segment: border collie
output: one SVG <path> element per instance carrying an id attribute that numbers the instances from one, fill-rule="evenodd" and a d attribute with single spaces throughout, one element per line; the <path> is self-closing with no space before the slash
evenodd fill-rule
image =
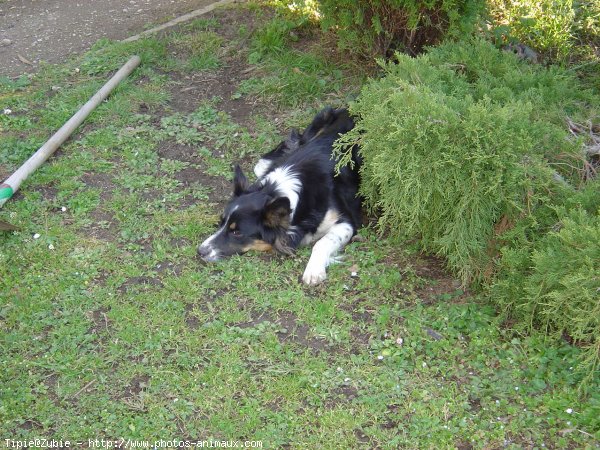
<path id="1" fill-rule="evenodd" d="M 332 144 L 342 134 L 352 129 L 354 124 L 346 109 L 326 108 L 318 114 L 304 132 L 292 131 L 289 136 L 273 150 L 262 157 L 254 168 L 258 180 L 251 185 L 239 166 L 235 166 L 233 184 L 233 197 L 226 206 L 220 221 L 219 229 L 198 247 L 198 253 L 205 261 L 210 262 L 251 250 L 266 251 L 274 250 L 289 255 L 299 246 L 314 244 L 310 258 L 302 278 L 304 284 L 315 285 L 326 279 L 326 268 L 334 259 L 335 254 L 345 246 L 356 232 L 361 223 L 361 200 L 358 195 L 360 158 L 355 147 L 352 151 L 352 164 L 335 173 L 336 160 L 332 156 Z"/>

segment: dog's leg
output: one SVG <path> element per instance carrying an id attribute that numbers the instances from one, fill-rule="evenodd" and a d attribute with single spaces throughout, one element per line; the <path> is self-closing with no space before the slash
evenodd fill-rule
<path id="1" fill-rule="evenodd" d="M 333 256 L 349 242 L 354 233 L 353 226 L 344 222 L 333 225 L 329 230 L 314 246 L 308 263 L 305 270 L 302 278 L 304 283 L 308 285 L 315 285 L 320 283 L 326 279 L 326 268 L 333 261 Z"/>

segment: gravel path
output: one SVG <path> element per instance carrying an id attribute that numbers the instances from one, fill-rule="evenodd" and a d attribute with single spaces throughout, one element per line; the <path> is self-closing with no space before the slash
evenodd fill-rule
<path id="1" fill-rule="evenodd" d="M 62 0 L 0 0 L 0 75 L 13 77 L 28 72 L 35 72 L 41 62 L 58 63 L 65 61 L 71 55 L 80 53 L 88 49 L 100 38 L 122 39 L 146 29 L 148 24 L 157 24 L 210 4 L 215 0 L 96 0 L 84 1 Z"/>

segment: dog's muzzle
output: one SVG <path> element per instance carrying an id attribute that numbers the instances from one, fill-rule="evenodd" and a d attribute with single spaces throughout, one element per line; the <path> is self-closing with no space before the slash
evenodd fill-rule
<path id="1" fill-rule="evenodd" d="M 214 262 L 219 260 L 220 256 L 216 250 L 214 250 L 211 246 L 204 244 L 202 244 L 198 247 L 197 252 L 202 259 L 207 262 Z"/>

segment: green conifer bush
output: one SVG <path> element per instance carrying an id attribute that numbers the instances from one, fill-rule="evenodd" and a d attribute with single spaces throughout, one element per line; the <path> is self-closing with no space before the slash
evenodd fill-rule
<path id="1" fill-rule="evenodd" d="M 516 324 L 541 329 L 552 335 L 567 336 L 583 348 L 580 369 L 592 375 L 600 363 L 600 179 L 586 183 L 582 189 L 567 196 L 562 205 L 553 207 L 552 212 L 543 219 L 537 218 L 540 223 L 551 218 L 552 226 L 548 232 L 524 234 L 527 228 L 532 229 L 531 222 L 535 217 L 521 223 L 506 235 L 507 243 L 502 250 L 502 256 L 499 262 L 498 275 L 490 289 L 491 297 L 511 319 L 517 319 Z"/>
<path id="2" fill-rule="evenodd" d="M 406 0 L 320 0 L 319 7 L 322 18 L 321 24 L 324 28 L 334 30 L 338 37 L 338 42 L 341 48 L 369 58 L 376 55 L 385 56 L 393 50 L 399 50 L 414 54 L 419 53 L 425 45 L 433 45 L 448 36 L 462 36 L 470 32 L 486 3 L 482 0 L 428 0 L 424 1 Z"/>
<path id="3" fill-rule="evenodd" d="M 597 97 L 580 87 L 576 77 L 559 68 L 544 68 L 519 61 L 513 54 L 501 51 L 483 40 L 446 43 L 416 58 L 397 53 L 395 62 L 382 63 L 384 76 L 365 85 L 356 101 L 349 105 L 358 125 L 336 144 L 342 165 L 349 162 L 349 145 L 359 143 L 364 162 L 362 169 L 362 191 L 367 207 L 378 213 L 380 229 L 400 238 L 416 239 L 425 251 L 443 256 L 451 270 L 458 274 L 465 284 L 492 286 L 494 300 L 511 314 L 553 332 L 565 331 L 577 341 L 598 346 L 600 316 L 598 290 L 600 183 L 582 181 L 583 142 L 568 134 L 566 116 L 580 119 L 594 112 L 600 103 Z"/>
<path id="4" fill-rule="evenodd" d="M 534 212 L 538 206 L 548 203 L 561 185 L 555 180 L 557 172 L 568 179 L 573 174 L 562 167 L 576 167 L 581 144 L 568 138 L 564 118 L 566 114 L 575 115 L 585 101 L 586 95 L 573 88 L 577 80 L 558 69 L 547 70 L 529 66 L 483 41 L 469 43 L 445 44 L 416 59 L 397 53 L 397 62 L 384 64 L 385 76 L 366 85 L 350 109 L 358 119 L 356 128 L 343 142 L 360 141 L 364 164 L 362 189 L 368 205 L 381 210 L 379 225 L 395 234 L 418 237 L 426 250 L 446 257 L 449 265 L 466 282 L 483 280 L 489 273 L 496 251 L 499 230 Z M 573 160 L 566 166 L 551 163 L 565 158 Z"/>

